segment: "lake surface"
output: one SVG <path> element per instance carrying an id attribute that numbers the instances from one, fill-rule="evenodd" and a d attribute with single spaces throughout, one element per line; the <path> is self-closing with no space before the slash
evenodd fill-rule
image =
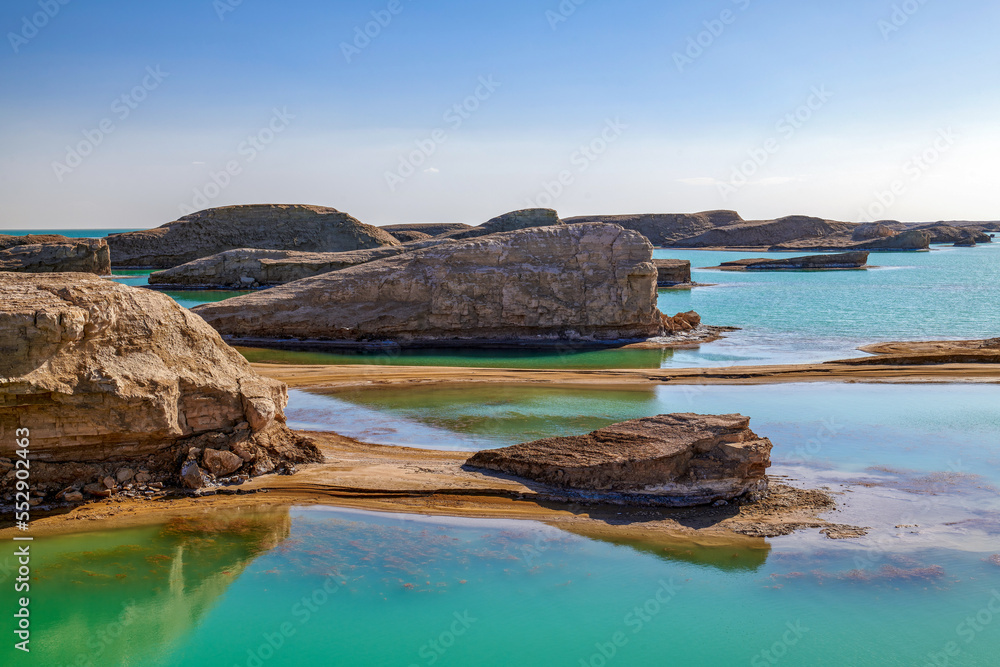
<path id="1" fill-rule="evenodd" d="M 702 548 L 691 544 L 610 543 L 573 535 L 539 523 L 444 519 L 330 509 L 291 508 L 260 512 L 214 513 L 150 527 L 43 539 L 34 542 L 32 662 L 39 665 L 127 665 L 136 667 L 312 665 L 355 667 L 398 665 L 577 667 L 581 665 L 830 666 L 935 665 L 936 656 L 951 654 L 949 665 L 992 667 L 1000 650 L 1000 570 L 993 553 L 932 548 L 893 553 L 802 535 L 756 543 L 757 547 Z M 7 641 L 0 648 L 2 664 L 20 664 Z M 12 596 L 2 596 L 6 617 Z"/>

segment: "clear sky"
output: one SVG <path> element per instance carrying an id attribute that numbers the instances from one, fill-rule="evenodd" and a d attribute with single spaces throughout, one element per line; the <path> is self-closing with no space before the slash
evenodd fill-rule
<path id="1" fill-rule="evenodd" d="M 996 38 L 1000 6 L 995 0 L 847 0 L 820 3 L 797 0 L 492 0 L 294 0 L 170 0 L 5 0 L 0 9 L 0 176 L 1 228 L 152 227 L 195 209 L 238 203 L 304 203 L 331 206 L 372 224 L 430 221 L 479 223 L 508 210 L 543 204 L 571 215 L 737 209 L 747 220 L 802 213 L 841 220 L 1000 219 L 995 193 L 1000 145 L 1000 42 Z"/>

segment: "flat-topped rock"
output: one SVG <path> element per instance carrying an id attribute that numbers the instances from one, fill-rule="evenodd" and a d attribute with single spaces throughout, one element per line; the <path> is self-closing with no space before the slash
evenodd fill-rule
<path id="1" fill-rule="evenodd" d="M 838 222 L 807 216 L 795 215 L 772 220 L 747 222 L 715 228 L 693 237 L 678 240 L 675 245 L 694 248 L 717 247 L 766 247 L 791 241 L 822 238 L 840 235 L 850 237 L 856 227 L 854 223 Z"/>
<path id="2" fill-rule="evenodd" d="M 107 240 L 110 247 L 113 266 L 124 268 L 147 268 L 164 269 L 229 250 L 247 248 L 312 252 L 340 252 L 398 245 L 399 241 L 382 229 L 362 223 L 349 215 L 327 207 L 300 205 L 267 205 L 229 206 L 209 209 L 188 215 L 155 229 L 110 235 Z"/>
<path id="3" fill-rule="evenodd" d="M 769 271 L 792 270 L 831 270 L 862 269 L 867 268 L 869 252 L 843 253 L 807 256 L 783 259 L 767 258 L 755 258 L 736 260 L 724 262 L 719 266 L 713 268 L 731 271 Z"/>
<path id="4" fill-rule="evenodd" d="M 333 343 L 426 342 L 462 344 L 487 341 L 535 343 L 564 340 L 599 341 L 647 339 L 663 333 L 663 321 L 657 308 L 656 269 L 652 262 L 652 245 L 640 234 L 608 224 L 550 225 L 440 245 L 308 278 L 260 292 L 198 307 L 194 310 L 230 340 L 256 343 L 292 339 Z"/>
<path id="5" fill-rule="evenodd" d="M 146 468 L 152 479 L 177 483 L 184 459 L 199 461 L 204 448 L 233 452 L 244 460 L 243 470 L 251 475 L 267 473 L 282 463 L 319 460 L 315 446 L 286 429 L 283 412 L 288 399 L 284 383 L 258 376 L 242 356 L 224 343 L 212 327 L 165 295 L 80 273 L 32 274 L 0 273 L 0 459 L 13 456 L 16 429 L 30 430 L 33 491 L 44 494 L 47 486 L 86 485 L 110 477 L 114 486 L 119 470 Z"/>
<path id="6" fill-rule="evenodd" d="M 107 242 L 103 239 L 66 239 L 66 242 L 49 242 L 34 244 L 12 244 L 7 248 L 0 250 L 0 272 L 50 273 L 55 272 L 77 272 L 107 275 L 111 274 L 110 254 Z"/>
<path id="7" fill-rule="evenodd" d="M 691 262 L 686 260 L 664 259 L 655 259 L 653 260 L 658 272 L 658 277 L 657 282 L 659 287 L 666 287 L 689 283 L 691 282 Z"/>
<path id="8" fill-rule="evenodd" d="M 756 435 L 749 428 L 749 418 L 741 415 L 702 415 L 686 413 L 665 415 L 623 422 L 580 436 L 549 438 L 505 448 L 479 452 L 468 459 L 467 466 L 505 473 L 562 489 L 580 498 L 602 501 L 639 502 L 675 506 L 693 506 L 744 497 L 755 500 L 766 494 L 768 483 L 766 471 L 770 464 L 771 441 Z"/>
<path id="9" fill-rule="evenodd" d="M 446 233 L 441 236 L 458 240 L 471 239 L 502 232 L 561 225 L 565 224 L 559 217 L 556 211 L 552 209 L 536 208 L 538 209 L 527 209 L 509 212 L 496 217 L 476 227 L 469 229 Z"/>
<path id="10" fill-rule="evenodd" d="M 688 214 L 651 214 L 581 216 L 565 219 L 566 224 L 574 224 L 594 222 L 613 224 L 642 233 L 655 246 L 671 246 L 685 239 L 693 237 L 709 230 L 745 222 L 736 211 L 719 210 Z"/>
<path id="11" fill-rule="evenodd" d="M 454 243 L 452 239 L 432 239 L 379 248 L 336 253 L 311 253 L 283 250 L 238 249 L 224 252 L 151 274 L 148 283 L 159 289 L 181 288 L 186 289 L 252 289 L 275 286 L 318 275 L 446 243 Z"/>
<path id="12" fill-rule="evenodd" d="M 870 251 L 883 252 L 906 251 L 924 251 L 929 249 L 931 234 L 923 230 L 906 230 L 893 236 L 876 238 L 862 243 L 856 243 L 845 237 L 830 238 L 808 239 L 779 244 L 769 249 L 773 251 Z"/>

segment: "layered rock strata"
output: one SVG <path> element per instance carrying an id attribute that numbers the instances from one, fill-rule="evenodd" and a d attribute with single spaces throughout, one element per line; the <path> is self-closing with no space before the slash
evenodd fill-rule
<path id="1" fill-rule="evenodd" d="M 566 224 L 574 224 L 596 222 L 616 225 L 642 233 L 655 246 L 683 245 L 683 241 L 713 229 L 737 224 L 745 222 L 736 211 L 719 210 L 690 214 L 649 214 L 627 215 L 583 216 L 565 219 Z"/>
<path id="2" fill-rule="evenodd" d="M 504 448 L 479 452 L 467 460 L 468 466 L 512 475 L 550 486 L 576 498 L 607 502 L 636 502 L 672 506 L 691 506 L 744 498 L 751 500 L 762 498 L 769 488 L 766 471 L 770 464 L 771 441 L 756 435 L 749 428 L 749 418 L 738 414 L 722 415 L 671 414 L 623 422 L 580 436 L 550 438 Z"/>
<path id="3" fill-rule="evenodd" d="M 98 275 L 111 275 L 111 269 L 109 247 L 104 239 L 66 239 L 66 242 L 49 242 L 34 244 L 13 244 L 9 247 L 0 251 L 0 272 L 48 273 L 57 272 L 73 272 L 90 273 Z"/>
<path id="4" fill-rule="evenodd" d="M 192 459 L 203 472 L 199 484 L 211 483 L 213 466 L 220 476 L 263 474 L 293 463 L 319 460 L 319 453 L 311 443 L 286 429 L 283 413 L 287 400 L 285 384 L 261 377 L 203 321 L 165 295 L 82 274 L 0 274 L 0 465 L 14 457 L 15 434 L 25 428 L 29 433 L 34 494 L 51 497 L 56 492 L 100 495 L 128 484 L 181 484 L 184 464 Z M 0 479 L 0 493 L 9 492 L 13 479 L 9 473 Z M 212 462 L 222 459 L 227 463 L 216 468 Z M 229 453 L 218 457 L 207 450 Z"/>
<path id="5" fill-rule="evenodd" d="M 691 262 L 686 260 L 662 259 L 654 259 L 653 262 L 657 269 L 658 273 L 657 283 L 659 287 L 668 287 L 683 284 L 691 283 Z"/>
<path id="6" fill-rule="evenodd" d="M 714 268 L 731 271 L 769 271 L 792 270 L 831 270 L 860 269 L 867 268 L 869 252 L 852 252 L 833 254 L 807 256 L 784 259 L 760 258 L 744 259 L 724 262 L 719 266 Z"/>
<path id="7" fill-rule="evenodd" d="M 386 231 L 360 222 L 351 216 L 331 208 L 305 205 L 243 205 L 206 209 L 154 229 L 110 235 L 107 240 L 111 250 L 112 263 L 115 267 L 164 269 L 229 250 L 247 248 L 312 252 L 340 252 L 399 245 L 398 241 Z"/>
<path id="8" fill-rule="evenodd" d="M 652 246 L 641 234 L 608 224 L 550 225 L 441 245 L 308 278 L 257 293 L 197 307 L 195 311 L 230 340 L 249 342 L 301 340 L 332 343 L 423 342 L 464 344 L 473 341 L 532 343 L 563 340 L 594 341 L 636 340 L 659 336 L 664 329 L 657 305 L 657 271 L 652 262 Z"/>

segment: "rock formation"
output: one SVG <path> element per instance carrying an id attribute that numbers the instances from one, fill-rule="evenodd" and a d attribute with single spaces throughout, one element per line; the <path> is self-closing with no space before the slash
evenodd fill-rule
<path id="1" fill-rule="evenodd" d="M 155 229 L 110 235 L 107 240 L 110 247 L 113 266 L 121 268 L 145 268 L 164 269 L 229 250 L 243 248 L 290 250 L 305 252 L 338 252 L 398 245 L 399 241 L 380 228 L 364 224 L 349 215 L 331 208 L 301 205 L 243 205 L 208 209 L 184 217 Z"/>
<path id="2" fill-rule="evenodd" d="M 438 245 L 455 242 L 448 238 L 436 239 L 425 240 L 387 247 L 336 253 L 311 253 L 283 250 L 238 249 L 224 252 L 151 274 L 148 283 L 159 289 L 249 289 L 274 286 Z"/>
<path id="3" fill-rule="evenodd" d="M 319 460 L 319 453 L 311 443 L 287 430 L 282 414 L 288 398 L 284 384 L 260 376 L 203 321 L 165 295 L 82 274 L 0 274 L 0 458 L 13 457 L 16 429 L 29 429 L 34 493 L 49 496 L 67 487 L 99 496 L 130 483 L 175 483 L 187 460 L 211 468 L 214 454 L 204 455 L 209 449 L 235 454 L 244 461 L 237 469 L 245 474 L 264 474 L 288 463 Z M 9 474 L 0 481 L 0 492 L 9 491 L 14 480 Z M 202 483 L 211 480 L 207 473 L 198 477 Z"/>
<path id="4" fill-rule="evenodd" d="M 658 272 L 658 278 L 657 283 L 659 287 L 668 287 L 691 282 L 691 262 L 686 260 L 664 259 L 655 259 L 653 260 Z"/>
<path id="5" fill-rule="evenodd" d="M 397 231 L 392 234 L 392 236 L 402 243 L 425 240 L 433 238 L 433 235 L 418 231 Z"/>
<path id="6" fill-rule="evenodd" d="M 683 239 L 677 242 L 679 246 L 700 248 L 707 247 L 767 247 L 791 241 L 820 238 L 839 235 L 849 236 L 855 227 L 853 223 L 831 221 L 805 216 L 790 216 L 779 219 L 766 221 L 755 221 L 720 227 L 705 232 L 694 237 Z"/>
<path id="7" fill-rule="evenodd" d="M 811 239 L 805 239 L 779 244 L 769 248 L 773 251 L 921 251 L 929 249 L 931 234 L 926 231 L 908 230 L 889 237 L 883 237 L 860 243 L 854 243 L 846 236 Z"/>
<path id="8" fill-rule="evenodd" d="M 925 231 L 931 235 L 930 243 L 937 244 L 960 244 L 967 245 L 971 242 L 972 246 L 978 243 L 992 243 L 992 238 L 980 226 L 969 226 L 957 227 L 941 223 L 935 223 L 912 228 L 918 231 Z"/>
<path id="9" fill-rule="evenodd" d="M 471 230 L 474 226 L 463 223 L 414 223 L 410 224 L 398 224 L 381 226 L 380 229 L 386 231 L 395 237 L 400 233 L 416 233 L 425 234 L 432 237 L 453 233 Z"/>
<path id="10" fill-rule="evenodd" d="M 680 245 L 681 240 L 693 237 L 715 228 L 738 224 L 744 222 L 737 212 L 721 210 L 689 214 L 651 214 L 629 215 L 583 216 L 566 219 L 567 224 L 598 222 L 616 225 L 642 233 L 655 246 L 665 246 Z"/>
<path id="11" fill-rule="evenodd" d="M 701 323 L 701 317 L 696 311 L 689 311 L 684 313 L 679 313 L 672 317 L 664 315 L 661 318 L 665 332 L 673 334 L 683 332 L 692 331 L 698 328 Z"/>
<path id="12" fill-rule="evenodd" d="M 525 209 L 506 213 L 470 229 L 446 233 L 440 236 L 459 240 L 472 239 L 496 233 L 566 224 L 559 217 L 556 211 L 551 209 Z"/>
<path id="13" fill-rule="evenodd" d="M 658 505 L 689 506 L 743 498 L 757 499 L 766 494 L 768 483 L 766 471 L 770 464 L 771 442 L 754 434 L 749 428 L 749 418 L 738 414 L 724 415 L 671 414 L 619 423 L 582 436 L 550 438 L 504 448 L 479 452 L 467 460 L 467 466 L 500 472 L 535 481 L 562 490 L 572 497 L 608 502 L 645 502 Z"/>
<path id="14" fill-rule="evenodd" d="M 662 333 L 661 315 L 657 309 L 656 270 L 652 262 L 652 247 L 642 235 L 610 224 L 554 225 L 503 233 L 441 245 L 316 276 L 257 293 L 197 307 L 195 311 L 229 339 L 261 342 L 285 339 L 360 344 L 390 341 L 409 343 L 462 344 L 491 341 L 527 344 L 568 339 L 602 341 L 656 337 Z"/>
<path id="15" fill-rule="evenodd" d="M 64 244 L 76 241 L 78 239 L 70 238 L 65 236 L 52 234 L 39 234 L 41 235 L 30 234 L 22 236 L 16 236 L 0 234 L 0 250 L 22 245 L 30 245 L 54 243 Z"/>
<path id="16" fill-rule="evenodd" d="M 744 259 L 725 262 L 715 268 L 732 271 L 800 270 L 829 270 L 860 269 L 867 268 L 869 252 L 853 252 L 849 253 L 832 254 L 798 257 L 785 259 L 763 258 Z"/>
<path id="17" fill-rule="evenodd" d="M 34 244 L 13 244 L 0 251 L 0 272 L 50 273 L 55 272 L 78 272 L 105 275 L 111 275 L 110 255 L 108 245 L 104 239 L 66 239 L 66 242 L 49 242 Z"/>
<path id="18" fill-rule="evenodd" d="M 882 238 L 886 238 L 894 236 L 901 231 L 902 227 L 901 223 L 887 222 L 864 223 L 857 226 L 852 233 L 851 238 L 852 242 L 862 242 Z"/>

